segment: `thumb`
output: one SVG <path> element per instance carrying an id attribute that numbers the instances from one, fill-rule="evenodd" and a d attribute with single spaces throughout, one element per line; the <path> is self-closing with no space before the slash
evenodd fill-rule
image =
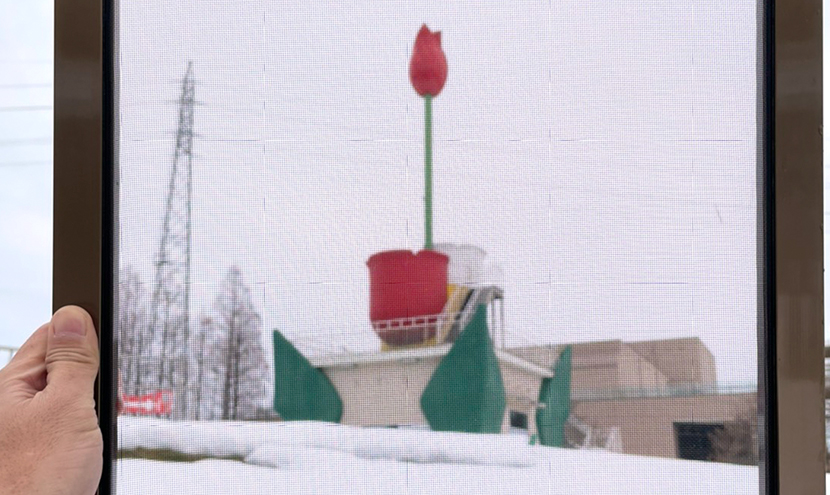
<path id="1" fill-rule="evenodd" d="M 47 387 L 50 393 L 65 394 L 78 399 L 93 399 L 94 380 L 98 372 L 99 359 L 98 340 L 91 318 L 87 312 L 76 306 L 67 306 L 60 309 L 53 315 L 48 333 L 46 355 Z"/>

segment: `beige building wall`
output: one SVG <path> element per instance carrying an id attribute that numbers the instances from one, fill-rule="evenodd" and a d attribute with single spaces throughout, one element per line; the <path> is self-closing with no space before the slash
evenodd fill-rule
<path id="1" fill-rule="evenodd" d="M 620 380 L 619 356 L 622 345 L 621 341 L 595 342 L 589 346 L 582 344 L 577 344 L 572 347 L 572 390 L 594 389 L 599 387 L 606 388 L 617 388 Z M 558 345 L 550 361 L 541 365 L 549 369 L 553 367 L 558 359 L 559 354 L 564 347 Z"/>
<path id="2" fill-rule="evenodd" d="M 667 384 L 668 380 L 664 374 L 651 362 L 645 359 L 626 345 L 621 345 L 618 357 L 618 376 L 617 387 L 624 390 L 649 389 L 654 389 L 663 387 Z M 600 386 L 595 388 L 602 388 L 601 383 Z"/>
<path id="3" fill-rule="evenodd" d="M 587 344 L 576 344 L 572 346 L 572 389 L 577 390 L 593 389 L 598 387 L 617 388 L 619 377 L 618 355 L 623 344 L 619 341 L 606 341 Z M 558 358 L 563 346 L 537 346 L 506 349 L 508 352 L 547 369 L 552 369 Z"/>
<path id="4" fill-rule="evenodd" d="M 417 425 L 428 424 L 420 408 L 420 398 L 440 360 L 439 356 L 414 360 L 358 364 L 323 368 L 324 372 L 337 389 L 343 401 L 343 415 L 341 423 L 362 426 Z M 527 413 L 529 426 L 535 434 L 535 411 L 541 382 L 540 378 L 521 368 L 502 362 L 501 371 L 506 393 L 506 408 L 503 431 L 509 429 L 509 410 Z"/>
<path id="5" fill-rule="evenodd" d="M 698 338 L 687 338 L 683 339 L 676 339 L 626 343 L 630 348 L 649 361 L 666 376 L 669 385 L 685 385 L 689 384 L 712 385 L 717 381 L 714 359 L 711 353 Z"/>
<path id="6" fill-rule="evenodd" d="M 650 361 L 632 349 L 628 344 L 621 341 L 604 341 L 602 342 L 580 343 L 572 345 L 572 388 L 574 392 L 600 390 L 637 389 L 649 389 L 665 386 L 669 381 L 662 371 Z M 509 352 L 550 370 L 555 364 L 563 346 L 543 346 L 507 349 Z"/>
<path id="7" fill-rule="evenodd" d="M 324 372 L 338 391 L 343 402 L 343 416 L 341 422 L 345 424 L 363 426 L 412 425 L 428 424 L 420 409 L 420 397 L 439 362 L 439 357 L 414 360 L 359 364 L 324 368 Z"/>
<path id="8" fill-rule="evenodd" d="M 572 387 L 574 391 L 649 388 L 668 386 L 698 385 L 709 386 L 717 383 L 716 369 L 713 355 L 697 337 L 637 342 L 623 342 L 619 340 L 570 344 L 573 350 L 572 363 Z M 546 368 L 554 365 L 563 346 L 539 346 L 508 349 L 514 354 Z"/>
<path id="9" fill-rule="evenodd" d="M 749 408 L 754 408 L 756 403 L 756 393 L 729 395 L 699 395 L 686 397 L 593 401 L 580 402 L 573 404 L 573 413 L 585 422 L 592 425 L 607 428 L 615 427 L 619 429 L 623 452 L 631 454 L 674 458 L 677 454 L 677 448 L 674 427 L 675 422 L 704 423 L 721 424 L 734 420 Z"/>
<path id="10" fill-rule="evenodd" d="M 572 360 L 572 413 L 589 426 L 603 429 L 618 428 L 623 452 L 634 454 L 667 457 L 676 457 L 674 423 L 681 422 L 722 424 L 755 407 L 756 393 L 729 395 L 695 395 L 684 397 L 593 399 L 604 398 L 602 392 L 661 391 L 665 386 L 714 385 L 716 377 L 713 356 L 698 339 L 677 339 L 661 341 L 628 343 L 613 341 L 574 344 Z M 322 369 L 339 392 L 344 404 L 343 423 L 362 426 L 427 425 L 420 408 L 420 398 L 442 356 L 331 366 Z M 509 411 L 527 414 L 529 434 L 536 433 L 535 416 L 541 377 L 508 361 L 499 360 L 507 401 L 503 432 L 509 428 Z M 557 345 L 509 349 L 510 353 L 547 369 L 552 369 L 562 348 Z"/>

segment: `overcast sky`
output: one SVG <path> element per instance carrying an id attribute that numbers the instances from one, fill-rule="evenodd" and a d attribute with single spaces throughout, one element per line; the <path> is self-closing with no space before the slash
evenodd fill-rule
<path id="1" fill-rule="evenodd" d="M 0 122 L 0 345 L 20 346 L 39 325 L 50 319 L 51 309 L 52 191 L 52 149 L 53 7 L 53 0 L 0 0 Z"/>
<path id="2" fill-rule="evenodd" d="M 516 343 L 700 335 L 716 355 L 721 381 L 745 381 L 754 379 L 754 161 L 752 31 L 752 2 L 667 6 L 661 2 L 618 3 L 616 10 L 594 9 L 584 2 L 560 2 L 561 13 L 521 16 L 522 4 L 487 3 L 472 13 L 449 1 L 436 11 L 415 2 L 379 2 L 371 9 L 296 10 L 280 18 L 257 2 L 212 1 L 210 9 L 191 10 L 184 2 L 126 5 L 124 15 L 124 143 L 125 211 L 122 255 L 150 282 L 175 128 L 177 85 L 188 59 L 195 60 L 199 99 L 194 187 L 194 263 L 197 310 L 208 310 L 222 272 L 233 262 L 240 265 L 251 284 L 267 328 L 280 328 L 291 337 L 349 332 L 370 343 L 365 258 L 381 249 L 418 248 L 422 240 L 421 103 L 405 75 L 409 49 L 421 21 L 442 32 L 450 69 L 446 90 L 436 100 L 436 240 L 479 244 L 506 273 L 508 326 Z M 49 315 L 51 258 L 51 141 L 52 1 L 0 2 L 0 175 L 0 344 L 18 345 Z"/>

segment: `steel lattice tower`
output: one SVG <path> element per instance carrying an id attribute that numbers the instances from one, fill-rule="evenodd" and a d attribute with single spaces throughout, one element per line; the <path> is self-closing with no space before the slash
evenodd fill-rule
<path id="1" fill-rule="evenodd" d="M 160 245 L 155 262 L 155 282 L 152 301 L 150 328 L 154 350 L 158 357 L 157 368 L 157 388 L 173 390 L 175 399 L 173 418 L 183 418 L 189 415 L 190 348 L 191 239 L 192 170 L 193 154 L 195 90 L 192 63 L 190 61 L 181 89 L 176 140 Z"/>

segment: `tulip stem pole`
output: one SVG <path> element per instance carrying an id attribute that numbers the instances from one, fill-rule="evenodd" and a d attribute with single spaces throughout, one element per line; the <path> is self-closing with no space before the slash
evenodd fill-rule
<path id="1" fill-rule="evenodd" d="M 424 96 L 425 106 L 425 249 L 432 249 L 432 152 L 432 97 L 429 93 Z"/>

